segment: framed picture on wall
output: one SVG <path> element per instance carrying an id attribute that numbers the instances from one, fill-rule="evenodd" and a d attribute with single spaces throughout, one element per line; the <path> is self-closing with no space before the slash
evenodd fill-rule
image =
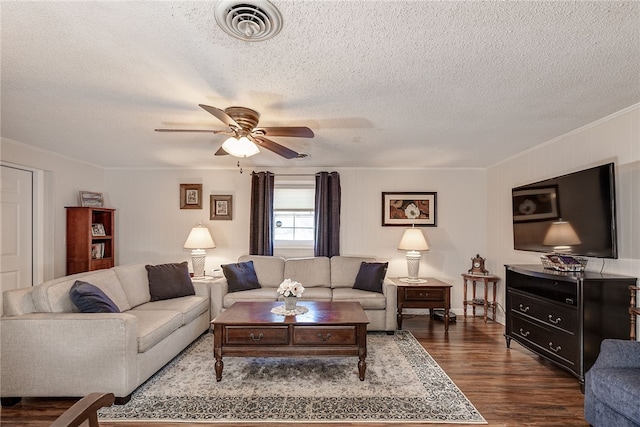
<path id="1" fill-rule="evenodd" d="M 232 220 L 232 195 L 210 195 L 210 220 Z"/>
<path id="2" fill-rule="evenodd" d="M 421 226 L 437 226 L 436 215 L 436 210 L 437 192 L 382 192 L 382 226 L 406 226 L 410 225 Z"/>
<path id="3" fill-rule="evenodd" d="M 202 209 L 202 184 L 180 184 L 180 209 Z"/>

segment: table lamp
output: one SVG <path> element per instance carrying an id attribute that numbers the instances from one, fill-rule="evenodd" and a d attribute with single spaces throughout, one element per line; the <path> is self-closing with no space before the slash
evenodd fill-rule
<path id="1" fill-rule="evenodd" d="M 206 249 L 215 248 L 215 244 L 207 227 L 200 224 L 192 228 L 183 246 L 186 249 L 192 249 L 191 255 L 194 277 L 200 277 L 204 276 L 204 271 L 206 255 Z"/>
<path id="2" fill-rule="evenodd" d="M 413 283 L 424 283 L 428 281 L 418 278 L 419 269 L 421 257 L 421 251 L 426 251 L 430 249 L 421 230 L 417 228 L 413 227 L 412 228 L 406 229 L 397 249 L 407 251 L 406 255 L 408 271 L 408 277 L 400 279 L 402 282 Z"/>

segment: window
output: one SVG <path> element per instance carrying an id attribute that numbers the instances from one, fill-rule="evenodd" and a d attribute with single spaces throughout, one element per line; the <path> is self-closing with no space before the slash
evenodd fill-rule
<path id="1" fill-rule="evenodd" d="M 307 176 L 305 181 L 280 181 L 276 178 L 274 193 L 274 247 L 313 247 L 315 231 L 314 223 L 315 205 L 315 181 L 309 181 Z"/>

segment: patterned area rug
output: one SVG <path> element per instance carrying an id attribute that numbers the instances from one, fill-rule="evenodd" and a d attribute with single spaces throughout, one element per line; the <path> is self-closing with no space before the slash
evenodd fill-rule
<path id="1" fill-rule="evenodd" d="M 482 416 L 440 367 L 409 332 L 397 331 L 394 336 L 383 333 L 369 333 L 367 337 L 368 356 L 365 382 L 358 379 L 357 357 L 244 358 L 225 357 L 222 381 L 216 383 L 212 353 L 213 337 L 209 333 L 201 337 L 134 392 L 131 401 L 125 405 L 102 408 L 99 413 L 100 420 L 119 421 L 145 420 L 164 421 L 212 421 L 328 422 L 345 421 L 447 423 L 464 423 L 487 424 Z"/>

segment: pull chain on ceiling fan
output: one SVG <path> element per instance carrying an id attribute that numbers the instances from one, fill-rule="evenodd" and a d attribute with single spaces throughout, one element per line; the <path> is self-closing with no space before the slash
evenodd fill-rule
<path id="1" fill-rule="evenodd" d="M 235 106 L 229 107 L 224 110 L 203 104 L 198 105 L 228 126 L 228 130 L 179 129 L 154 129 L 158 132 L 199 132 L 228 135 L 230 136 L 217 151 L 214 155 L 225 155 L 230 154 L 237 157 L 249 157 L 260 152 L 259 147 L 269 150 L 287 159 L 304 158 L 309 155 L 296 152 L 271 140 L 267 136 L 314 138 L 314 133 L 309 127 L 257 127 L 261 115 L 256 111 L 245 107 Z"/>

